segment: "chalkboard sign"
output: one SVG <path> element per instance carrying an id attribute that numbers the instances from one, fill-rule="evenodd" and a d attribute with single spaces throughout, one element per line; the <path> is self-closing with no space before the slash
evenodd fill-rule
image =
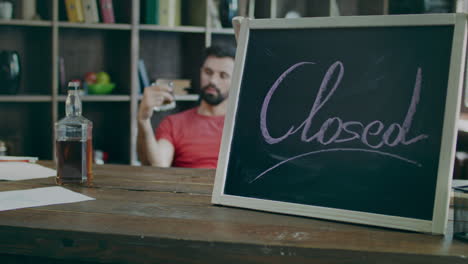
<path id="1" fill-rule="evenodd" d="M 465 60 L 466 16 L 460 14 L 418 15 L 255 20 L 243 19 L 229 101 L 212 202 L 217 204 L 419 231 L 435 233 L 444 233 L 447 220 L 449 189 L 456 136 L 456 128 Z"/>

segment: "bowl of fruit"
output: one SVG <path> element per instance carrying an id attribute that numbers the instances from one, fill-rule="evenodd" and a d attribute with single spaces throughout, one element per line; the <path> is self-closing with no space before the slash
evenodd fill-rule
<path id="1" fill-rule="evenodd" d="M 111 93 L 114 89 L 116 85 L 114 85 L 116 84 L 111 82 L 109 74 L 103 71 L 97 73 L 91 72 L 86 73 L 85 77 L 85 81 L 87 85 L 89 94 L 107 94 Z"/>

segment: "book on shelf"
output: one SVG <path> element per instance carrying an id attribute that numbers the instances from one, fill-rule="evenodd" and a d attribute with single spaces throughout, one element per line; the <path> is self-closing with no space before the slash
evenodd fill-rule
<path id="1" fill-rule="evenodd" d="M 33 20 L 38 19 L 38 17 L 36 7 L 36 0 L 24 0 L 20 1 L 16 1 L 14 6 L 15 12 L 15 17 L 20 19 L 27 20 Z"/>
<path id="2" fill-rule="evenodd" d="M 460 13 L 467 13 L 468 11 L 468 0 L 457 0 L 455 6 L 455 12 Z"/>
<path id="3" fill-rule="evenodd" d="M 113 6 L 112 0 L 99 0 L 101 15 L 103 23 L 115 23 L 114 9 Z"/>
<path id="4" fill-rule="evenodd" d="M 145 6 L 145 21 L 143 21 L 147 24 L 158 24 L 159 22 L 159 10 L 158 12 L 159 6 L 159 0 L 145 0 L 144 4 Z"/>
<path id="5" fill-rule="evenodd" d="M 198 95 L 198 94 L 189 93 L 189 91 L 191 87 L 191 80 L 189 79 L 182 79 L 162 78 L 158 78 L 155 83 L 160 82 L 164 83 L 171 82 L 172 82 L 173 93 L 175 96 L 179 96 L 196 95 L 196 96 L 189 98 L 196 99 Z"/>
<path id="6" fill-rule="evenodd" d="M 174 95 L 182 96 L 183 95 L 188 95 L 189 93 L 187 89 L 189 89 L 191 86 L 191 80 L 189 79 L 173 79 L 171 80 L 173 83 L 173 91 Z"/>
<path id="7" fill-rule="evenodd" d="M 425 0 L 424 3 L 424 13 L 447 13 L 454 12 L 456 11 L 456 7 L 454 5 L 454 1 L 452 0 Z"/>
<path id="8" fill-rule="evenodd" d="M 249 17 L 249 1 L 247 0 L 239 0 L 238 3 L 238 16 L 247 17 Z M 335 0 L 330 0 L 333 1 L 337 1 Z"/>
<path id="9" fill-rule="evenodd" d="M 219 11 L 219 5 L 218 1 L 212 0 L 207 0 L 208 6 L 208 14 L 210 17 L 211 25 L 208 25 L 213 28 L 218 29 L 222 28 Z"/>
<path id="10" fill-rule="evenodd" d="M 341 14 L 340 15 L 340 10 L 337 0 L 331 0 L 330 3 L 330 12 L 331 16 L 340 16 Z"/>
<path id="11" fill-rule="evenodd" d="M 65 69 L 65 64 L 64 57 L 60 56 L 58 59 L 58 63 L 59 75 L 58 74 L 59 80 L 59 89 L 62 93 L 66 93 L 67 87 Z"/>
<path id="12" fill-rule="evenodd" d="M 99 23 L 99 18 L 97 4 L 96 0 L 82 0 L 82 4 L 84 16 L 84 21 L 87 23 Z"/>
<path id="13" fill-rule="evenodd" d="M 182 6 L 183 13 L 183 17 L 187 19 L 187 21 L 182 21 L 182 23 L 187 24 L 193 26 L 205 26 L 206 22 L 206 0 L 190 0 L 192 1 L 187 1 L 183 2 L 183 8 Z"/>
<path id="14" fill-rule="evenodd" d="M 181 1 L 179 0 L 159 0 L 159 25 L 166 26 L 174 27 L 175 26 L 179 26 L 181 23 Z"/>
<path id="15" fill-rule="evenodd" d="M 409 14 L 432 13 L 448 13 L 452 12 L 457 11 L 456 5 L 459 5 L 460 1 L 446 0 L 426 0 L 422 1 L 404 0 L 391 0 L 388 5 L 389 14 Z"/>
<path id="16" fill-rule="evenodd" d="M 220 0 L 219 3 L 219 15 L 222 26 L 226 28 L 232 28 L 232 20 L 234 17 L 239 15 L 239 6 L 237 0 Z"/>
<path id="17" fill-rule="evenodd" d="M 138 69 L 139 77 L 140 83 L 139 81 L 140 87 L 140 93 L 143 93 L 143 90 L 144 88 L 149 86 L 150 84 L 147 72 L 146 67 L 143 60 L 141 59 L 139 59 L 138 64 Z"/>
<path id="18" fill-rule="evenodd" d="M 82 5 L 81 0 L 65 0 L 66 10 L 69 23 L 70 22 L 84 22 L 84 19 Z"/>

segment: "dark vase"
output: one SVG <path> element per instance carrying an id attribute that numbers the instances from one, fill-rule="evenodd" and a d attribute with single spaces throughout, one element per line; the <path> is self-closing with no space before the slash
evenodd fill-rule
<path id="1" fill-rule="evenodd" d="M 228 28 L 232 28 L 232 20 L 238 13 L 238 0 L 220 0 L 219 5 L 219 11 L 221 23 L 223 27 Z"/>
<path id="2" fill-rule="evenodd" d="M 5 51 L 0 51 L 0 94 L 16 94 L 18 91 L 20 83 L 20 71 L 21 73 L 20 62 L 18 52 L 14 51 L 9 51 L 3 50 Z"/>

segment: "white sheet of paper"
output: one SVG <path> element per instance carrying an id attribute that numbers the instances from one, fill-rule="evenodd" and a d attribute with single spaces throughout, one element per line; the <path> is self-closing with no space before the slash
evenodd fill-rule
<path id="1" fill-rule="evenodd" d="M 24 162 L 0 162 L 0 180 L 23 180 L 30 179 L 45 178 L 53 176 L 56 176 L 56 170 L 51 169 L 37 164 Z"/>
<path id="2" fill-rule="evenodd" d="M 83 195 L 79 193 L 74 192 L 62 187 L 56 186 L 52 187 L 48 187 L 31 189 L 0 192 L 0 211 L 10 210 L 24 208 L 58 204 L 78 202 L 91 200 L 95 200 L 94 198 Z"/>

